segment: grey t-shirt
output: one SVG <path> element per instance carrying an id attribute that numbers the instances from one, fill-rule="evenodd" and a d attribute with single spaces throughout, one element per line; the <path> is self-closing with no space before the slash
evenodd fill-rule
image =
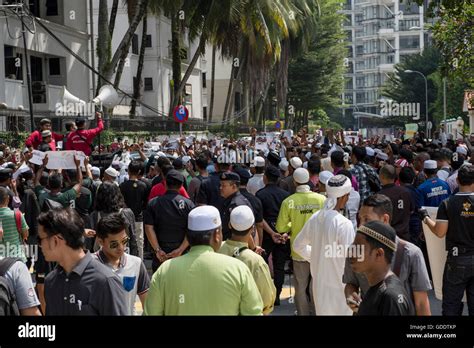
<path id="1" fill-rule="evenodd" d="M 108 263 L 105 254 L 100 250 L 93 254 L 95 258 L 114 272 L 119 277 L 126 292 L 127 302 L 129 309 L 129 313 L 126 315 L 136 315 L 135 306 L 136 296 L 146 293 L 149 289 L 150 279 L 143 261 L 138 257 L 129 254 L 125 254 L 121 257 L 119 268 L 115 269 Z"/>
<path id="2" fill-rule="evenodd" d="M 405 241 L 404 251 L 399 278 L 413 302 L 413 291 L 427 291 L 432 289 L 428 273 L 421 249 L 409 242 Z M 362 299 L 370 287 L 367 279 L 365 275 L 360 273 L 356 273 L 353 271 L 348 258 L 346 258 L 344 273 L 343 278 L 343 283 L 348 284 L 352 284 L 360 288 Z M 393 270 L 396 253 L 392 260 L 391 268 Z M 397 236 L 397 248 L 399 243 L 399 239 Z"/>
<path id="3" fill-rule="evenodd" d="M 5 274 L 5 277 L 9 283 L 10 287 L 14 291 L 18 307 L 20 310 L 29 308 L 39 306 L 40 304 L 35 291 L 31 276 L 25 264 L 20 261 L 16 261 Z"/>

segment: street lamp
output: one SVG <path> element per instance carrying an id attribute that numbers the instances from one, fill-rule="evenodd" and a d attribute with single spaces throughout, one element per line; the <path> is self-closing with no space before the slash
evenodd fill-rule
<path id="1" fill-rule="evenodd" d="M 426 122 L 425 126 L 426 132 L 426 134 L 429 140 L 431 138 L 430 133 L 431 133 L 431 129 L 428 126 L 428 87 L 427 80 L 426 76 L 422 73 L 418 71 L 409 70 L 405 70 L 404 73 L 411 74 L 409 73 L 414 73 L 418 74 L 422 76 L 425 82 L 425 102 Z"/>

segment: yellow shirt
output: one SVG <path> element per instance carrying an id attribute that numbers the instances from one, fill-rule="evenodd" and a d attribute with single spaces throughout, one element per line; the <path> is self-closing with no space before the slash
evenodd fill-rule
<path id="1" fill-rule="evenodd" d="M 270 314 L 273 310 L 276 294 L 276 289 L 272 280 L 269 267 L 261 256 L 250 250 L 246 249 L 238 253 L 239 249 L 246 247 L 248 248 L 248 243 L 239 242 L 228 239 L 222 245 L 219 251 L 219 253 L 227 255 L 232 257 L 236 254 L 235 258 L 245 263 L 248 267 L 254 279 L 263 301 L 263 314 Z"/>
<path id="2" fill-rule="evenodd" d="M 263 308 L 262 300 L 257 287 L 248 267 L 239 260 L 214 252 L 211 246 L 199 245 L 201 246 L 193 246 L 187 254 L 164 262 L 153 276 L 151 282 L 144 308 L 144 315 L 261 315 Z"/>

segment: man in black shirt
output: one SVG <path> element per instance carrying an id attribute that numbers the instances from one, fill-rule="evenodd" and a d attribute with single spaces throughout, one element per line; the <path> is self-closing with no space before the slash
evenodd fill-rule
<path id="1" fill-rule="evenodd" d="M 425 210 L 420 210 L 422 221 L 426 223 L 432 232 L 440 238 L 446 237 L 446 249 L 448 253 L 443 276 L 443 296 L 442 311 L 443 315 L 454 315 L 458 316 L 462 315 L 463 307 L 462 300 L 465 290 L 468 294 L 467 298 L 468 304 L 469 315 L 474 315 L 474 262 L 474 165 L 464 165 L 459 169 L 457 180 L 459 184 L 459 192 L 442 202 L 438 209 L 436 222 L 431 219 Z"/>
<path id="2" fill-rule="evenodd" d="M 251 177 L 250 172 L 246 169 L 242 167 L 239 167 L 234 170 L 240 177 L 240 186 L 239 191 L 250 203 L 254 212 L 255 222 L 256 230 L 257 228 L 258 242 L 256 239 L 256 245 L 260 247 L 262 246 L 263 234 L 263 208 L 260 199 L 248 192 L 247 187 L 248 182 Z"/>
<path id="3" fill-rule="evenodd" d="M 282 235 L 277 232 L 275 227 L 282 201 L 291 194 L 277 186 L 278 181 L 280 177 L 280 172 L 278 168 L 270 164 L 266 169 L 263 177 L 265 187 L 256 192 L 256 196 L 261 201 L 263 210 L 264 228 L 265 233 L 263 235 L 262 247 L 265 251 L 264 258 L 268 264 L 269 255 L 272 255 L 274 275 L 274 282 L 277 292 L 275 305 L 280 305 L 279 299 L 284 281 L 284 268 L 286 260 L 290 259 L 290 243 L 282 244 Z"/>
<path id="4" fill-rule="evenodd" d="M 392 202 L 393 212 L 391 224 L 399 237 L 405 240 L 410 240 L 409 228 L 410 216 L 415 209 L 415 203 L 408 189 L 402 186 L 395 185 L 395 182 L 397 175 L 395 167 L 391 165 L 386 165 L 381 168 L 379 177 L 382 185 L 382 189 L 378 193 L 389 197 Z"/>
<path id="5" fill-rule="evenodd" d="M 144 214 L 145 232 L 149 242 L 154 251 L 152 266 L 153 273 L 157 270 L 161 263 L 168 259 L 180 256 L 188 247 L 188 243 L 185 237 L 187 229 L 188 214 L 195 206 L 192 201 L 182 196 L 178 193 L 184 182 L 184 176 L 175 170 L 170 170 L 166 177 L 166 181 L 167 191 L 165 195 L 156 197 L 149 202 Z"/>
<path id="6" fill-rule="evenodd" d="M 358 303 L 359 307 L 357 315 L 365 316 L 369 315 L 378 316 L 389 316 L 414 315 L 414 309 L 403 285 L 398 278 L 391 270 L 391 263 L 396 247 L 396 232 L 392 227 L 379 221 L 371 221 L 358 228 L 355 239 L 353 243 L 352 253 L 350 261 L 352 269 L 356 272 L 365 274 L 367 278 L 370 288 L 365 295 L 363 301 Z"/>
<path id="7" fill-rule="evenodd" d="M 139 176 L 144 172 L 144 164 L 140 161 L 135 160 L 130 162 L 128 169 L 129 176 L 129 180 L 120 184 L 120 189 L 127 207 L 131 209 L 135 216 L 135 227 L 138 250 L 138 256 L 143 260 L 144 237 L 143 228 L 143 212 L 146 208 L 148 197 L 148 190 L 147 186 L 143 181 L 139 180 Z"/>
<path id="8" fill-rule="evenodd" d="M 196 197 L 195 201 L 197 205 L 211 205 L 215 207 L 222 213 L 224 199 L 221 195 L 220 190 L 220 178 L 221 174 L 228 171 L 230 167 L 230 165 L 226 163 L 215 163 L 216 172 L 210 174 L 208 178 L 203 181 L 200 186 L 199 191 Z"/>

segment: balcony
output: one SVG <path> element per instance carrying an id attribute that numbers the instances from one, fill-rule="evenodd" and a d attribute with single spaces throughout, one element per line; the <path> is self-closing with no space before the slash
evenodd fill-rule
<path id="1" fill-rule="evenodd" d="M 19 80 L 5 79 L 5 101 L 7 105 L 8 105 L 10 109 L 17 109 L 21 105 L 25 107 L 24 100 L 27 100 L 26 89 L 23 84 L 23 81 Z M 25 98 L 23 97 L 25 93 Z"/>

